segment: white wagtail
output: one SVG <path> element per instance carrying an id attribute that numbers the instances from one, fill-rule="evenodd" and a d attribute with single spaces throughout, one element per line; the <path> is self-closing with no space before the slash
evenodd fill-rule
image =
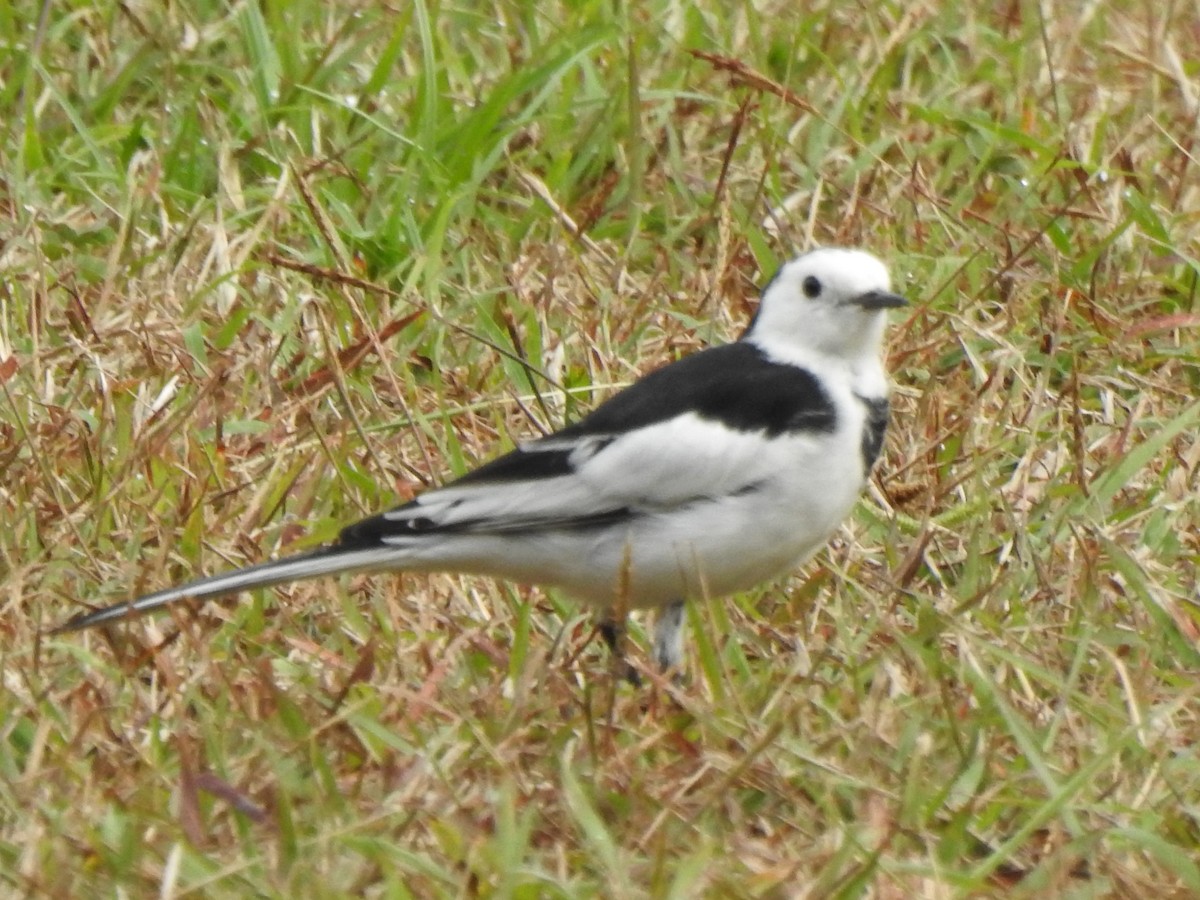
<path id="1" fill-rule="evenodd" d="M 520 446 L 441 488 L 430 490 L 402 506 L 348 526 L 333 545 L 197 580 L 74 617 L 55 630 L 74 631 L 144 613 L 178 600 L 208 598 L 317 576 L 372 570 L 451 571 L 556 586 L 601 609 L 660 607 L 654 634 L 654 660 L 664 671 L 682 664 L 684 600 L 725 596 L 794 569 L 821 547 L 850 512 L 880 451 L 888 418 L 888 381 L 880 358 L 887 310 L 907 302 L 892 291 L 887 270 L 877 258 L 861 250 L 829 248 L 809 252 L 784 265 L 764 289 L 756 314 L 739 341 L 698 352 L 650 373 L 573 425 Z"/>

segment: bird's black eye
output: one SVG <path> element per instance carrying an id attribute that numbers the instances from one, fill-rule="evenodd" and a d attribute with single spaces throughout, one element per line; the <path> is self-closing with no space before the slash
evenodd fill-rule
<path id="1" fill-rule="evenodd" d="M 802 288 L 806 297 L 813 298 L 819 296 L 822 290 L 822 285 L 819 279 L 810 275 L 805 278 L 802 283 Z"/>

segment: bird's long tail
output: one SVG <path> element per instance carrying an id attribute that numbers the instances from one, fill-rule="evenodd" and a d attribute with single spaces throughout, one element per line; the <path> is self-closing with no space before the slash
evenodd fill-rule
<path id="1" fill-rule="evenodd" d="M 141 616 L 175 601 L 185 599 L 200 600 L 278 584 L 346 572 L 394 567 L 398 555 L 395 549 L 380 547 L 349 548 L 336 545 L 199 579 L 149 594 L 128 602 L 77 615 L 50 631 L 54 635 L 77 631 L 110 622 Z"/>

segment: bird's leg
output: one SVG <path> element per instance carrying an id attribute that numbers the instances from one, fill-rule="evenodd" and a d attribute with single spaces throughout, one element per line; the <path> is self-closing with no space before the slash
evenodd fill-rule
<path id="1" fill-rule="evenodd" d="M 660 670 L 664 673 L 673 670 L 680 672 L 683 666 L 683 634 L 682 630 L 685 610 L 683 600 L 677 599 L 669 602 L 658 612 L 655 623 L 653 652 L 655 661 Z"/>
<path id="2" fill-rule="evenodd" d="M 609 612 L 604 614 L 598 623 L 597 628 L 605 643 L 616 658 L 625 680 L 635 687 L 640 685 L 642 679 L 634 668 L 625 658 L 625 645 L 626 631 L 623 619 L 619 620 Z"/>

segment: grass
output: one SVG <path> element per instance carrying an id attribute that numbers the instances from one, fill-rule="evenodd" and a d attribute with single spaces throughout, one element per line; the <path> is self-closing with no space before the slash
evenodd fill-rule
<path id="1" fill-rule="evenodd" d="M 608 4 L 76 3 L 0 9 L 0 185 L 0 568 L 0 884 L 7 895 L 234 896 L 1194 896 L 1200 893 L 1198 506 L 1200 355 L 1197 11 L 1188 4 L 879 4 Z M 683 688 L 616 686 L 585 612 L 556 594 L 461 577 L 376 576 L 304 584 L 94 634 L 46 639 L 40 631 L 81 608 L 329 539 L 340 525 L 465 470 L 523 437 L 571 420 L 642 371 L 736 332 L 753 308 L 755 289 L 781 260 L 814 243 L 864 245 L 884 257 L 915 306 L 891 330 L 896 418 L 869 496 L 829 549 L 789 581 L 690 611 L 690 677 Z"/>

